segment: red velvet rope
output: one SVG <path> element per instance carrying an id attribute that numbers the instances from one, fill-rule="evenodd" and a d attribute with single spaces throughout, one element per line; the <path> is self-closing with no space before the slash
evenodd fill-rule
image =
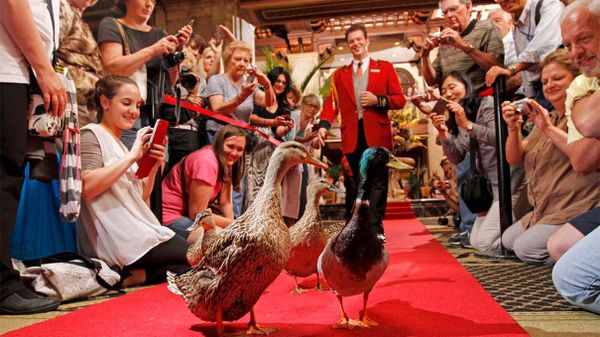
<path id="1" fill-rule="evenodd" d="M 200 115 L 204 115 L 211 118 L 252 131 L 263 137 L 276 146 L 278 146 L 281 142 L 281 141 L 263 132 L 252 126 L 247 123 L 225 116 L 216 112 L 205 109 L 199 106 L 193 104 L 189 102 L 181 100 L 181 107 L 195 112 Z M 164 95 L 162 103 L 175 106 L 176 104 L 176 98 L 172 96 L 168 95 Z"/>

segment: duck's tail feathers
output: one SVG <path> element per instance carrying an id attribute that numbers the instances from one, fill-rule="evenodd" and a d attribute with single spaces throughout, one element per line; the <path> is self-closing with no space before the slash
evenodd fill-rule
<path id="1" fill-rule="evenodd" d="M 184 295 L 180 290 L 176 283 L 175 278 L 177 274 L 170 271 L 166 271 L 167 277 L 166 275 L 167 280 L 168 286 L 167 285 L 168 290 L 177 295 L 182 296 Z"/>

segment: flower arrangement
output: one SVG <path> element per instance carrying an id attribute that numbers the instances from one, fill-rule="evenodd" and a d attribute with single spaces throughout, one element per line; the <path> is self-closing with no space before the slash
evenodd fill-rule
<path id="1" fill-rule="evenodd" d="M 412 135 L 411 128 L 413 127 L 421 120 L 418 116 L 415 106 L 408 101 L 402 110 L 390 110 L 390 119 L 392 122 L 392 134 L 394 145 L 394 154 L 397 156 L 401 156 L 412 149 L 421 147 L 425 148 L 426 146 L 422 141 L 422 137 L 417 135 Z"/>

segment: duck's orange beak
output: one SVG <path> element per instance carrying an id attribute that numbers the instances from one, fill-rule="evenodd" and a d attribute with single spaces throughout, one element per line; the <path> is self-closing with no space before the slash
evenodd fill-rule
<path id="1" fill-rule="evenodd" d="M 325 163 L 315 158 L 310 155 L 308 155 L 304 161 L 306 163 L 320 168 L 327 169 L 328 167 L 329 166 Z"/>

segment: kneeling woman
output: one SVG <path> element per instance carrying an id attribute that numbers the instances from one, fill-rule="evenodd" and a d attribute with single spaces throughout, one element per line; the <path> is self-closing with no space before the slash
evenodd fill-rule
<path id="1" fill-rule="evenodd" d="M 192 224 L 196 213 L 204 210 L 210 206 L 213 210 L 216 225 L 223 228 L 230 224 L 234 220 L 232 200 L 232 189 L 238 189 L 242 178 L 244 168 L 242 159 L 247 142 L 245 129 L 229 124 L 218 131 L 212 145 L 208 145 L 188 155 L 175 165 L 163 182 L 162 188 L 163 194 L 163 218 L 166 225 L 178 234 L 187 239 L 189 243 L 195 242 L 199 234 L 200 228 L 190 233 L 186 231 Z"/>
<path id="2" fill-rule="evenodd" d="M 122 132 L 131 128 L 139 115 L 142 101 L 138 87 L 130 78 L 118 76 L 107 76 L 96 83 L 96 103 L 101 109 L 102 116 L 100 124 L 89 124 L 82 129 L 81 140 L 82 177 L 83 181 L 81 219 L 77 232 L 79 249 L 84 254 L 102 259 L 110 265 L 118 265 L 127 276 L 121 285 L 126 286 L 146 283 L 150 284 L 164 282 L 166 271 L 180 272 L 190 267 L 186 258 L 188 244 L 169 229 L 161 225 L 148 206 L 148 198 L 153 187 L 155 174 L 165 160 L 165 146 L 156 144 L 151 146 L 149 142 L 152 130 L 146 127 L 139 130 L 131 151 L 127 149 L 120 140 Z M 135 175 L 139 161 L 145 153 L 157 161 L 147 178 L 137 179 Z"/>

